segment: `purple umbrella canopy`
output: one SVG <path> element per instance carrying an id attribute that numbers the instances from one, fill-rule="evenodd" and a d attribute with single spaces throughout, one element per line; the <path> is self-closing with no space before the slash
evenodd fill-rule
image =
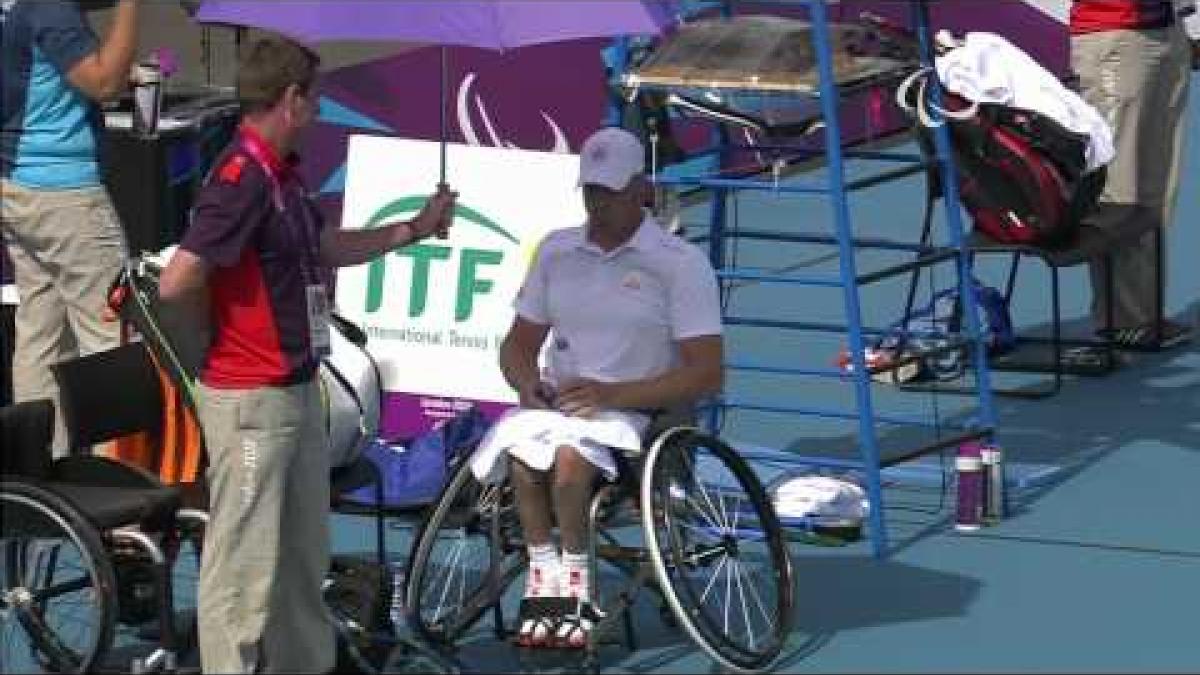
<path id="1" fill-rule="evenodd" d="M 416 42 L 502 50 L 535 44 L 596 37 L 658 33 L 673 21 L 675 6 L 670 0 L 205 0 L 195 17 L 201 22 L 230 24 L 276 31 L 306 42 L 353 40 Z"/>
<path id="2" fill-rule="evenodd" d="M 677 17 L 675 0 L 205 0 L 195 15 L 197 21 L 263 29 L 283 34 L 303 42 L 314 43 L 342 40 L 424 43 L 446 46 L 466 46 L 500 51 L 530 45 L 581 39 L 659 33 Z M 445 183 L 446 161 L 446 49 L 442 50 L 440 183 Z"/>

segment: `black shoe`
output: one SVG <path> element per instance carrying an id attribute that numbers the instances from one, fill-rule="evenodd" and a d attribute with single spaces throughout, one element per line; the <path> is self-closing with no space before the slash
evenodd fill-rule
<path id="1" fill-rule="evenodd" d="M 565 597 L 527 597 L 522 599 L 517 619 L 517 632 L 514 639 L 517 646 L 529 648 L 544 648 L 553 647 L 556 633 L 564 616 L 574 608 L 574 601 Z"/>
<path id="2" fill-rule="evenodd" d="M 1109 348 L 1088 345 L 1064 349 L 1061 354 L 1061 365 L 1068 369 L 1098 369 L 1111 366 L 1114 356 Z"/>
<path id="3" fill-rule="evenodd" d="M 586 649 L 593 633 L 606 616 L 594 605 L 588 601 L 576 601 L 570 612 L 561 617 L 555 636 L 554 645 L 561 649 Z"/>
<path id="4" fill-rule="evenodd" d="M 1140 326 L 1098 331 L 1098 335 L 1111 343 L 1114 348 L 1136 351 L 1152 351 L 1168 349 L 1193 341 L 1193 331 L 1191 327 L 1169 320 L 1164 320 L 1156 331 L 1154 324 L 1145 324 Z"/>

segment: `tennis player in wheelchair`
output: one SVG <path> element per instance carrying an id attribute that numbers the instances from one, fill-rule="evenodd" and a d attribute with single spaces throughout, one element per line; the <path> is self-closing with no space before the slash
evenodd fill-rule
<path id="1" fill-rule="evenodd" d="M 582 147 L 579 181 L 588 218 L 584 226 L 550 233 L 541 245 L 515 303 L 516 317 L 500 349 L 500 366 L 508 382 L 519 394 L 520 408 L 501 418 L 481 444 L 471 468 L 482 482 L 500 482 L 508 471 L 527 547 L 529 566 L 518 622 L 517 644 L 530 647 L 584 648 L 600 617 L 588 594 L 587 511 L 598 480 L 615 480 L 618 471 L 614 452 L 638 453 L 653 412 L 682 406 L 718 392 L 723 384 L 721 322 L 717 281 L 712 267 L 699 249 L 666 231 L 641 208 L 649 184 L 644 175 L 645 151 L 639 140 L 627 131 L 608 127 L 592 135 Z M 547 370 L 539 370 L 538 356 L 545 347 Z M 560 543 L 552 540 L 552 525 L 557 521 Z"/>

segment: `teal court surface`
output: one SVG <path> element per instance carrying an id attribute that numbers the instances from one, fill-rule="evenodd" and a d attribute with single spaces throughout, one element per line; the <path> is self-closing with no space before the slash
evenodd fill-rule
<path id="1" fill-rule="evenodd" d="M 884 475 L 890 549 L 885 559 L 874 558 L 866 541 L 839 547 L 793 544 L 796 585 L 795 629 L 775 670 L 782 672 L 1200 672 L 1200 343 L 1163 353 L 1132 355 L 1118 371 L 1101 378 L 1069 378 L 1060 394 L 1041 401 L 997 398 L 998 440 L 1015 472 L 1010 518 L 968 535 L 951 528 L 953 492 L 940 478 L 949 465 L 935 455 Z M 1186 165 L 1177 214 L 1168 238 L 1168 314 L 1194 324 L 1200 306 L 1200 125 L 1200 82 L 1194 80 Z M 712 662 L 678 630 L 665 624 L 647 597 L 634 617 L 640 648 L 631 654 L 618 644 L 602 650 L 600 668 L 608 673 L 716 673 Z M 853 457 L 855 425 L 828 424 L 776 414 L 733 412 L 721 433 L 730 442 L 814 455 Z M 441 666 L 460 672 L 574 672 L 579 664 L 567 655 L 528 654 L 495 639 L 486 620 Z M 924 184 L 914 179 L 853 196 L 852 213 L 859 232 L 917 237 L 923 205 Z M 829 367 L 842 343 L 840 336 L 779 335 L 731 328 L 728 335 L 730 353 Z M 829 223 L 828 207 L 819 199 L 764 194 L 739 197 L 732 223 L 813 230 Z M 840 314 L 840 298 L 822 292 L 750 283 L 736 289 L 730 301 L 785 316 L 834 321 Z M 796 402 L 837 400 L 848 386 L 730 373 L 727 389 Z M 781 270 L 837 271 L 833 248 L 798 245 L 740 248 L 741 263 Z M 970 413 L 973 397 L 898 391 L 875 384 L 877 404 L 950 422 Z M 1033 263 L 1022 267 L 1012 313 L 1019 326 L 1045 329 L 1049 317 L 1048 276 Z M 1084 268 L 1070 268 L 1063 277 L 1064 309 L 1071 333 L 1087 332 L 1088 284 Z M 349 516 L 336 516 L 334 552 L 367 554 L 372 546 L 370 521 Z M 880 325 L 899 318 L 903 286 L 884 284 L 863 297 L 866 323 Z M 395 564 L 403 567 L 411 540 L 411 526 L 396 520 L 388 529 L 388 548 Z M 978 275 L 992 285 L 1001 285 L 1002 267 L 981 261 Z M 880 429 L 882 447 L 905 447 L 904 431 Z M 691 234 L 701 230 L 707 211 L 701 205 L 685 213 Z M 1002 384 L 1037 376 L 994 374 Z M 768 480 L 777 468 L 757 466 Z M 952 280 L 943 269 L 940 286 Z"/>
<path id="2" fill-rule="evenodd" d="M 1200 670 L 1200 489 L 1200 345 L 1194 344 L 1165 353 L 1132 355 L 1122 368 L 1103 378 L 1069 378 L 1060 394 L 1040 401 L 997 398 L 998 438 L 1024 487 L 1014 491 L 1011 518 L 975 533 L 957 534 L 950 525 L 952 490 L 942 504 L 937 456 L 897 470 L 885 494 L 892 550 L 884 560 L 872 558 L 866 542 L 831 548 L 795 543 L 796 609 L 794 634 L 776 669 L 781 672 L 1193 672 Z M 1169 240 L 1167 313 L 1193 323 L 1200 308 L 1200 272 L 1194 258 L 1200 244 L 1200 92 L 1193 90 L 1185 178 Z M 853 428 L 776 415 L 734 412 L 721 433 L 727 440 L 816 455 L 852 453 Z M 648 600 L 636 618 L 640 650 L 630 655 L 618 644 L 602 652 L 602 668 L 612 672 L 713 672 L 713 665 L 681 632 L 665 626 Z M 924 187 L 919 179 L 861 193 L 851 202 L 856 226 L 871 234 L 919 229 Z M 527 655 L 495 640 L 485 621 L 451 661 L 462 672 L 574 670 L 570 658 Z M 733 217 L 746 226 L 797 224 L 812 230 L 828 222 L 828 209 L 818 199 L 757 194 L 740 198 Z M 821 366 L 832 363 L 841 338 L 741 334 L 729 331 L 732 355 L 767 355 Z M 793 315 L 818 316 L 840 306 L 835 295 L 766 285 L 735 290 L 732 300 Z M 787 269 L 836 269 L 830 248 L 798 245 L 751 248 L 740 250 L 744 264 Z M 1043 327 L 1049 319 L 1048 276 L 1028 261 L 1019 274 L 1012 315 L 1021 327 Z M 876 384 L 878 405 L 951 419 L 968 411 L 972 397 L 891 391 Z M 836 396 L 830 386 L 730 373 L 728 388 L 802 401 Z M 1064 277 L 1064 317 L 1076 317 L 1067 330 L 1077 334 L 1087 331 L 1088 284 L 1084 267 L 1068 269 Z M 890 286 L 863 300 L 867 323 L 898 319 L 901 288 Z M 367 526 L 339 519 L 337 542 L 344 549 L 370 549 Z M 398 526 L 389 530 L 391 553 L 402 561 L 410 537 Z M 979 276 L 1000 286 L 1004 269 L 981 258 Z M 697 206 L 684 219 L 699 229 L 708 212 Z M 995 373 L 998 383 L 1016 383 L 1027 374 Z M 881 444 L 904 443 L 881 429 Z"/>

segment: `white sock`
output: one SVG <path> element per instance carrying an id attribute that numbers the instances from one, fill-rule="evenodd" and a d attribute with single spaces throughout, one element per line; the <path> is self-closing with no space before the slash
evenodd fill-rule
<path id="1" fill-rule="evenodd" d="M 559 580 L 561 575 L 558 549 L 552 544 L 528 546 L 529 566 L 526 582 L 525 597 L 555 597 L 560 595 Z"/>
<path id="2" fill-rule="evenodd" d="M 530 598 L 560 597 L 560 587 L 561 566 L 557 549 L 553 544 L 528 546 L 529 563 L 524 596 Z M 528 639 L 535 643 L 542 643 L 552 637 L 547 627 L 534 619 L 526 619 L 521 625 L 519 632 L 523 639 Z"/>
<path id="3" fill-rule="evenodd" d="M 570 619 L 561 623 L 556 633 L 556 640 L 560 646 L 564 644 L 573 648 L 583 648 L 587 643 L 589 635 L 595 627 L 593 619 L 596 615 L 593 611 L 584 611 L 585 602 L 590 608 L 589 561 L 589 556 L 583 552 L 575 554 L 564 552 L 562 558 L 562 594 L 576 601 L 574 612 Z"/>
<path id="4" fill-rule="evenodd" d="M 562 579 L 560 583 L 562 595 L 586 602 L 590 600 L 589 565 L 589 555 L 585 553 L 574 553 L 564 552 L 562 556 Z"/>

